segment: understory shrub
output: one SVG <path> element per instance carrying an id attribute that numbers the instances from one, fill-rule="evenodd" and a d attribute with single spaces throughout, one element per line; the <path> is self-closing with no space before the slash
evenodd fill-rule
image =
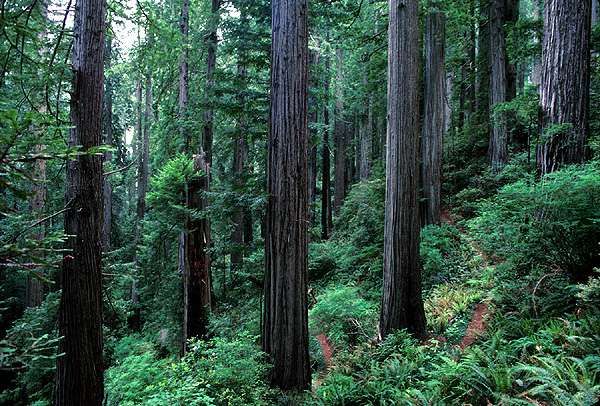
<path id="1" fill-rule="evenodd" d="M 594 162 L 583 166 L 572 166 L 545 176 L 540 180 L 522 180 L 503 187 L 496 196 L 481 203 L 479 207 L 479 215 L 468 223 L 470 230 L 480 243 L 483 250 L 487 253 L 509 261 L 519 270 L 528 270 L 535 266 L 553 270 L 565 271 L 577 280 L 581 280 L 590 274 L 600 260 L 598 245 L 600 238 L 600 166 Z"/>
<path id="2" fill-rule="evenodd" d="M 6 390 L 0 394 L 0 404 L 28 404 L 37 401 L 39 405 L 49 405 L 46 400 L 51 399 L 54 386 L 54 376 L 59 338 L 56 326 L 59 297 L 59 292 L 50 292 L 40 306 L 26 309 L 22 317 L 14 322 L 0 343 L 0 368 L 6 372 L 15 372 L 16 390 Z M 22 397 L 26 392 L 27 398 Z"/>
<path id="3" fill-rule="evenodd" d="M 158 359 L 151 345 L 142 341 L 131 343 L 124 339 L 115 351 L 121 353 L 120 361 L 106 372 L 107 405 L 174 405 L 178 404 L 193 405 L 268 405 L 273 394 L 266 383 L 267 366 L 264 355 L 257 346 L 255 337 L 242 334 L 234 340 L 215 338 L 209 341 L 196 341 L 191 343 L 189 352 L 181 360 L 169 359 Z"/>
<path id="4" fill-rule="evenodd" d="M 333 286 L 318 296 L 316 303 L 309 313 L 309 319 L 311 335 L 315 336 L 319 334 L 325 334 L 336 348 L 343 349 L 358 342 L 367 340 L 375 336 L 375 325 L 377 318 L 375 305 L 361 297 L 358 288 L 351 286 Z"/>

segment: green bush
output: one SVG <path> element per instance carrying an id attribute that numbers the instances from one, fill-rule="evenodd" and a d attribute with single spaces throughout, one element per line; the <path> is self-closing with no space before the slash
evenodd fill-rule
<path id="1" fill-rule="evenodd" d="M 375 172 L 371 180 L 354 185 L 346 198 L 338 216 L 335 220 L 334 232 L 330 239 L 326 241 L 312 243 L 309 248 L 309 277 L 311 281 L 324 285 L 331 282 L 347 284 L 360 283 L 364 289 L 362 294 L 370 300 L 378 300 L 380 279 L 382 266 L 385 181 L 381 173 Z"/>
<path id="2" fill-rule="evenodd" d="M 59 295 L 56 291 L 47 295 L 44 301 L 40 306 L 26 309 L 22 317 L 14 322 L 0 343 L 0 368 L 9 371 L 17 371 L 16 378 L 17 384 L 13 386 L 14 390 L 6 390 L 0 394 L 0 404 L 16 404 L 20 401 L 26 402 L 43 401 L 51 399 L 54 386 L 54 375 L 59 338 L 56 327 Z"/>
<path id="3" fill-rule="evenodd" d="M 376 309 L 373 304 L 361 297 L 357 288 L 350 286 L 333 286 L 318 296 L 316 305 L 310 310 L 309 315 L 310 330 L 312 335 L 325 334 L 337 348 L 344 348 L 351 344 L 367 340 L 375 336 Z"/>
<path id="4" fill-rule="evenodd" d="M 566 271 L 578 280 L 590 274 L 594 266 L 598 265 L 600 259 L 598 245 L 600 237 L 600 170 L 597 162 L 583 166 L 573 166 L 548 175 L 538 181 L 522 180 L 503 187 L 496 196 L 480 204 L 478 216 L 469 222 L 469 228 L 481 244 L 482 249 L 487 253 L 509 261 L 520 269 L 530 269 L 536 265 L 549 269 Z"/>
<path id="5" fill-rule="evenodd" d="M 433 284 L 448 282 L 463 278 L 469 270 L 469 259 L 474 255 L 462 239 L 460 231 L 456 227 L 446 224 L 440 226 L 434 225 L 429 225 L 423 228 L 421 232 L 420 253 L 423 270 L 423 285 L 426 290 Z"/>
<path id="6" fill-rule="evenodd" d="M 106 372 L 107 405 L 151 405 L 155 406 L 171 404 L 200 405 L 260 405 L 269 404 L 272 394 L 266 383 L 266 376 L 268 369 L 264 356 L 255 343 L 255 338 L 247 335 L 241 335 L 235 340 L 218 338 L 208 341 L 198 341 L 190 343 L 190 351 L 181 360 L 167 359 L 158 359 L 151 345 L 142 341 L 132 342 L 131 338 L 123 339 L 115 351 L 121 360 Z"/>
<path id="7" fill-rule="evenodd" d="M 382 245 L 383 239 L 385 191 L 385 177 L 380 174 L 374 174 L 370 180 L 354 185 L 345 200 L 338 217 L 335 218 L 335 228 L 333 238 L 351 241 L 355 247 L 362 247 L 372 245 Z"/>

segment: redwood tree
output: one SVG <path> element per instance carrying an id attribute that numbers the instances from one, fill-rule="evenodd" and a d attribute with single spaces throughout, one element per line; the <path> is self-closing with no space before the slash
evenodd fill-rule
<path id="1" fill-rule="evenodd" d="M 103 220 L 103 191 L 102 156 L 88 151 L 102 144 L 102 122 L 104 50 L 104 39 L 106 4 L 104 0 L 80 0 L 75 11 L 72 63 L 73 77 L 73 87 L 71 95 L 70 112 L 72 126 L 68 146 L 75 147 L 80 146 L 82 154 L 70 158 L 67 165 L 66 210 L 64 221 L 67 238 L 66 245 L 68 252 L 64 255 L 60 279 L 62 292 L 58 315 L 59 335 L 63 337 L 59 345 L 59 354 L 65 354 L 57 358 L 55 405 L 102 405 L 103 399 L 102 281 L 101 262 L 102 247 L 101 236 Z"/>
<path id="2" fill-rule="evenodd" d="M 425 316 L 421 293 L 421 275 L 419 267 L 419 239 L 420 231 L 417 192 L 417 159 L 419 140 L 419 45 L 418 0 L 389 0 L 388 61 L 388 114 L 385 215 L 383 289 L 380 323 L 380 333 L 383 338 L 395 330 L 404 328 L 417 337 L 421 338 L 425 336 Z"/>
<path id="3" fill-rule="evenodd" d="M 273 384 L 285 390 L 307 390 L 311 384 L 308 348 L 307 284 L 308 214 L 307 152 L 308 146 L 307 104 L 308 49 L 307 0 L 277 0 L 272 2 L 271 94 L 267 176 L 268 200 L 266 215 L 264 305 L 262 332 L 262 348 L 269 356 L 273 366 L 271 380 Z"/>
<path id="4" fill-rule="evenodd" d="M 329 121 L 329 105 L 328 101 L 329 95 L 329 59 L 326 57 L 325 64 L 324 93 L 326 98 L 323 109 L 323 116 L 324 126 L 322 135 L 321 156 L 322 167 L 321 208 L 321 237 L 324 241 L 329 238 L 331 232 L 332 218 L 331 195 L 330 166 L 330 159 L 331 153 L 329 145 L 330 119 Z"/>
<path id="5" fill-rule="evenodd" d="M 344 94 L 342 86 L 344 78 L 343 71 L 343 66 L 344 54 L 342 49 L 338 48 L 336 51 L 336 90 L 335 111 L 334 134 L 334 167 L 335 177 L 334 192 L 333 211 L 338 214 L 346 195 L 347 183 L 347 127 L 344 117 Z"/>
<path id="6" fill-rule="evenodd" d="M 244 107 L 246 103 L 247 81 L 246 53 L 244 51 L 242 46 L 238 54 L 237 70 L 237 74 L 240 84 L 237 97 L 238 104 L 241 108 L 237 120 L 236 136 L 233 141 L 233 163 L 234 187 L 238 193 L 242 191 L 245 185 L 245 179 L 247 167 L 246 163 L 248 152 L 247 134 L 248 128 Z M 244 234 L 245 218 L 248 211 L 247 207 L 243 204 L 236 202 L 232 218 L 233 222 L 231 237 L 231 241 L 232 245 L 230 259 L 232 272 L 238 270 L 243 263 L 244 253 L 244 246 L 247 241 L 244 241 Z M 248 18 L 242 10 L 241 19 L 243 32 L 246 33 L 248 29 Z"/>
<path id="7" fill-rule="evenodd" d="M 208 321 L 207 317 L 212 303 L 211 264 L 208 248 L 210 241 L 210 224 L 206 217 L 199 218 L 188 214 L 185 223 L 185 230 L 180 237 L 179 246 L 180 259 L 179 264 L 180 271 L 183 275 L 184 297 L 183 332 L 183 352 L 187 351 L 186 340 L 195 337 L 201 337 L 205 335 Z M 212 151 L 212 111 L 204 116 L 205 120 L 203 131 L 203 142 L 198 145 L 197 153 L 193 155 L 194 176 L 187 182 L 184 200 L 186 207 L 191 210 L 203 211 L 206 207 L 206 201 L 204 192 L 209 190 L 210 168 L 211 155 L 203 149 L 208 146 Z M 179 110 L 181 118 L 187 116 L 189 87 L 188 76 L 188 55 L 187 50 L 185 46 L 180 58 L 179 95 Z M 216 59 L 215 48 L 211 51 L 212 38 L 212 30 L 209 35 L 209 53 L 207 59 L 207 95 L 210 91 L 213 82 L 212 73 Z M 186 43 L 189 33 L 189 0 L 183 0 L 180 21 L 180 31 Z M 190 132 L 186 125 L 182 123 L 179 128 L 185 143 L 185 153 L 193 152 Z M 219 0 L 212 0 L 213 12 L 218 11 Z"/>
<path id="8" fill-rule="evenodd" d="M 438 11 L 433 11 L 427 17 L 426 22 L 425 55 L 425 88 L 424 115 L 421 147 L 423 204 L 423 224 L 439 224 L 441 211 L 441 184 L 442 144 L 445 127 L 445 117 L 446 77 L 444 64 L 445 56 L 445 15 Z"/>
<path id="9" fill-rule="evenodd" d="M 562 165 L 583 162 L 586 156 L 586 145 L 589 129 L 590 46 L 591 24 L 591 0 L 549 0 L 545 2 L 544 19 L 544 34 L 542 54 L 542 74 L 540 90 L 542 141 L 537 150 L 537 171 L 542 175 L 559 169 Z"/>

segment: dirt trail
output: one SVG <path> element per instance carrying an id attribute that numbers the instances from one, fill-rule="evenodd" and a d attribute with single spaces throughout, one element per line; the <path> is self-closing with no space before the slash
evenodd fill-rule
<path id="1" fill-rule="evenodd" d="M 487 303 L 479 303 L 476 307 L 463 337 L 458 347 L 462 350 L 467 348 L 475 342 L 479 337 L 485 333 L 487 325 L 487 321 L 490 311 L 489 307 Z M 441 215 L 442 222 L 455 226 L 457 225 L 452 215 L 448 209 L 443 209 Z M 488 257 L 473 240 L 470 244 L 473 250 L 482 257 L 486 264 L 489 265 L 490 261 Z M 463 229 L 459 227 L 459 230 L 464 233 Z"/>
<path id="2" fill-rule="evenodd" d="M 317 340 L 318 340 L 322 350 L 323 355 L 326 368 L 329 368 L 331 365 L 331 360 L 333 353 L 333 349 L 329 340 L 324 334 L 318 334 L 320 335 L 316 336 Z"/>
<path id="3" fill-rule="evenodd" d="M 484 334 L 486 330 L 488 317 L 491 312 L 487 303 L 479 303 L 476 307 L 463 337 L 458 347 L 463 350 L 472 345 L 480 336 Z M 316 337 L 321 347 L 326 368 L 328 370 L 331 366 L 331 362 L 333 354 L 333 348 L 328 338 L 325 334 L 319 334 Z M 457 225 L 448 210 L 443 210 L 441 216 L 443 222 L 452 225 Z M 488 259 L 480 249 L 472 243 L 473 250 L 483 257 L 484 261 L 488 262 Z M 446 338 L 442 336 L 434 337 L 438 342 L 447 342 Z M 316 380 L 314 388 L 319 387 L 324 375 Z"/>
<path id="4" fill-rule="evenodd" d="M 489 313 L 489 306 L 485 303 L 479 303 L 476 307 L 470 322 L 468 326 L 464 336 L 459 346 L 461 350 L 463 350 L 473 344 L 479 336 L 480 336 L 485 332 L 486 328 L 487 321 L 487 317 Z"/>

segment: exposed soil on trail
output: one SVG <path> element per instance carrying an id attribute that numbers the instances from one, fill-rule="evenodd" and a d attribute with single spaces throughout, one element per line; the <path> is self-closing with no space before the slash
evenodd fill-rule
<path id="1" fill-rule="evenodd" d="M 479 337 L 485 332 L 486 328 L 487 321 L 487 317 L 489 313 L 489 306 L 485 303 L 481 303 L 476 306 L 474 313 L 468 326 L 464 336 L 459 346 L 461 350 L 463 350 L 473 344 L 476 340 Z"/>
<path id="2" fill-rule="evenodd" d="M 318 340 L 321 347 L 326 367 L 329 368 L 331 364 L 331 360 L 333 353 L 333 349 L 328 338 L 323 334 L 318 334 L 320 335 L 316 336 L 317 340 Z"/>
<path id="3" fill-rule="evenodd" d="M 487 303 L 480 303 L 476 306 L 463 338 L 458 346 L 462 351 L 470 346 L 480 337 L 485 333 L 487 327 L 487 323 L 490 313 L 489 307 Z M 326 370 L 330 368 L 332 364 L 333 348 L 328 337 L 324 334 L 320 334 L 316 336 L 322 350 Z M 457 225 L 448 209 L 443 209 L 441 215 L 442 222 L 452 225 Z M 431 336 L 425 345 L 429 345 L 434 341 L 442 343 L 447 343 L 447 339 L 443 336 Z M 472 248 L 477 254 L 481 255 L 484 260 L 488 263 L 488 257 L 471 241 Z M 326 372 L 315 381 L 314 388 L 318 387 L 323 379 L 327 372 Z"/>
<path id="4" fill-rule="evenodd" d="M 442 222 L 452 225 L 455 225 L 455 222 L 450 213 L 448 209 L 443 209 L 441 212 L 441 218 Z"/>

